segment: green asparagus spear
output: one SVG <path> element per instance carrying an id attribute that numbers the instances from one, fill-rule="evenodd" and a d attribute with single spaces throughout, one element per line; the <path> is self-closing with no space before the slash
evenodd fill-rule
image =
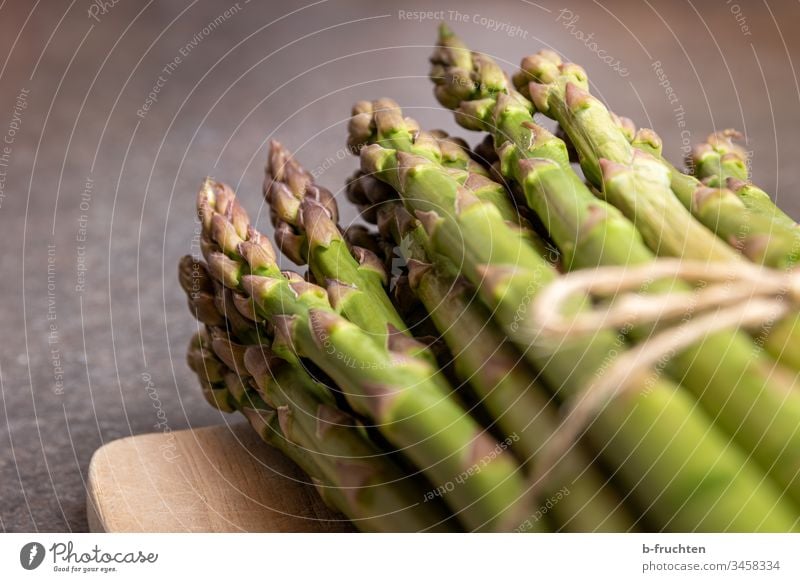
<path id="1" fill-rule="evenodd" d="M 418 491 L 423 482 L 405 475 L 385 452 L 374 445 L 354 418 L 338 408 L 330 390 L 313 378 L 302 368 L 276 357 L 265 343 L 270 340 L 266 331 L 250 320 L 248 329 L 235 333 L 228 319 L 218 310 L 209 328 L 200 330 L 191 341 L 187 357 L 190 367 L 197 375 L 204 393 L 211 404 L 227 412 L 242 411 L 264 440 L 289 456 L 311 476 L 324 499 L 334 501 L 334 507 L 346 514 L 359 529 L 366 531 L 444 531 L 453 528 L 443 505 L 439 503 L 420 504 Z M 192 295 L 211 285 L 204 263 L 186 255 L 181 261 L 179 273 L 182 285 L 191 301 Z M 234 318 L 240 306 L 250 318 L 253 313 L 244 302 L 225 311 Z M 241 341 L 257 343 L 245 345 Z"/>
<path id="2" fill-rule="evenodd" d="M 603 191 L 605 197 L 633 220 L 651 248 L 658 253 L 687 258 L 732 262 L 738 255 L 711 239 L 709 229 L 727 242 L 731 242 L 751 260 L 770 260 L 769 266 L 781 267 L 794 265 L 800 257 L 800 231 L 772 220 L 758 221 L 753 213 L 741 213 L 723 221 L 715 220 L 715 215 L 697 203 L 697 193 L 703 186 L 696 178 L 682 173 L 662 158 L 657 158 L 642 150 L 635 150 L 614 122 L 605 106 L 588 92 L 588 81 L 585 71 L 577 65 L 563 62 L 552 51 L 543 51 L 523 59 L 520 71 L 513 78 L 518 89 L 528 93 L 539 111 L 557 120 L 577 149 L 584 172 L 590 181 Z M 627 166 L 628 172 L 614 171 L 621 182 L 616 187 L 605 185 L 600 159 Z M 764 246 L 776 247 L 767 252 L 761 251 Z M 700 222 L 708 228 L 702 230 Z"/>
<path id="3" fill-rule="evenodd" d="M 728 188 L 736 193 L 741 190 L 740 200 L 752 213 L 773 219 L 778 223 L 791 228 L 796 227 L 796 222 L 773 203 L 770 197 L 762 190 L 752 185 L 746 189 L 749 178 L 748 155 L 746 150 L 735 142 L 743 137 L 741 133 L 732 129 L 726 129 L 709 135 L 704 142 L 694 145 L 688 162 L 694 176 L 708 186 L 715 188 Z"/>
<path id="4" fill-rule="evenodd" d="M 388 276 L 380 260 L 371 252 L 365 249 L 359 250 L 357 259 L 352 254 L 336 223 L 337 212 L 335 200 L 328 191 L 315 184 L 312 176 L 302 168 L 278 142 L 272 140 L 264 188 L 264 193 L 276 222 L 283 223 L 282 231 L 292 231 L 293 236 L 279 238 L 279 247 L 298 264 L 308 263 L 315 281 L 325 287 L 338 310 L 349 320 L 379 337 L 383 336 L 391 325 L 396 330 L 405 330 L 405 323 L 395 309 L 384 289 Z"/>
<path id="5" fill-rule="evenodd" d="M 577 150 L 583 171 L 588 180 L 601 189 L 607 200 L 620 209 L 633 221 L 653 251 L 663 255 L 684 257 L 698 260 L 733 261 L 738 256 L 723 244 L 691 217 L 687 209 L 677 202 L 671 192 L 669 172 L 644 154 L 634 160 L 634 150 L 622 129 L 615 123 L 609 111 L 588 93 L 588 83 L 585 71 L 577 65 L 570 63 L 565 64 L 551 51 L 542 51 L 524 59 L 521 69 L 514 77 L 514 84 L 524 94 L 529 95 L 537 110 L 557 120 Z M 602 158 L 624 164 L 632 164 L 631 183 L 627 189 L 609 191 L 604 185 L 600 162 Z"/>
<path id="6" fill-rule="evenodd" d="M 485 109 L 485 123 L 495 138 L 502 174 L 520 183 L 530 206 L 537 212 L 565 257 L 565 266 L 570 269 L 608 265 L 632 265 L 651 261 L 655 259 L 635 227 L 616 208 L 597 199 L 570 168 L 565 143 L 533 122 L 529 106 L 508 87 L 505 92 L 494 95 L 494 109 Z M 800 431 L 795 429 L 800 423 L 800 396 L 793 397 L 792 383 L 773 373 L 774 363 L 759 354 L 751 342 L 740 334 L 724 332 L 706 338 L 702 343 L 676 355 L 668 369 L 674 377 L 690 389 L 738 442 L 761 463 L 768 472 L 800 502 L 800 452 Z M 601 160 L 605 189 L 610 191 L 634 188 L 635 175 L 628 167 Z M 649 154 L 643 163 L 656 164 L 649 174 L 659 171 L 660 165 Z M 448 59 L 446 51 L 441 47 L 435 55 L 441 63 Z M 666 290 L 664 285 L 653 284 L 650 291 Z M 476 85 L 480 85 L 480 71 L 475 71 Z M 647 140 L 648 134 L 638 134 L 638 140 Z M 444 95 L 444 85 L 440 83 L 438 95 Z M 641 195 L 637 200 L 649 201 L 650 197 Z M 446 74 L 447 69 L 442 63 L 439 69 Z M 617 119 L 614 124 L 630 125 Z"/>
<path id="7" fill-rule="evenodd" d="M 340 316 L 331 306 L 324 289 L 280 272 L 265 238 L 247 224 L 246 213 L 237 205 L 231 189 L 207 180 L 198 195 L 198 208 L 204 227 L 204 235 L 223 251 L 208 250 L 209 271 L 227 287 L 248 297 L 256 313 L 274 325 L 276 336 L 272 350 L 284 359 L 295 363 L 301 357 L 310 359 L 335 381 L 354 410 L 372 421 L 389 443 L 396 447 L 429 477 L 437 489 L 426 493 L 421 502 L 441 496 L 470 530 L 505 530 L 515 527 L 527 514 L 526 486 L 519 466 L 506 450 L 507 444 L 496 442 L 453 398 L 450 388 L 433 366 L 418 356 L 419 343 L 403 334 L 388 334 L 388 341 L 381 341 Z"/>
<path id="8" fill-rule="evenodd" d="M 388 198 L 379 205 L 379 225 L 384 238 L 393 238 L 410 266 L 409 278 L 411 285 L 450 348 L 459 377 L 465 379 L 505 435 L 513 435 L 515 441 L 511 448 L 522 458 L 535 464 L 536 455 L 550 439 L 558 424 L 557 415 L 552 402 L 535 380 L 537 375 L 491 320 L 491 315 L 475 298 L 470 286 L 450 273 L 449 265 L 435 264 L 427 248 L 429 244 L 422 225 L 405 210 L 401 202 Z M 553 515 L 559 526 L 568 531 L 625 531 L 633 528 L 633 522 L 617 495 L 579 447 L 570 449 L 562 463 L 558 477 L 564 481 L 569 494 L 553 507 Z M 551 495 L 562 485 L 561 481 L 555 483 L 544 495 Z M 375 178 L 361 175 L 358 180 L 369 181 Z M 361 186 L 374 191 L 379 188 Z"/>
<path id="9" fill-rule="evenodd" d="M 718 531 L 793 530 L 797 516 L 794 507 L 781 499 L 780 491 L 715 428 L 685 391 L 663 379 L 656 378 L 647 392 L 608 402 L 588 431 L 654 520 L 669 528 Z M 517 231 L 506 224 L 495 207 L 477 200 L 442 166 L 424 158 L 372 145 L 361 150 L 362 170 L 392 185 L 401 195 L 406 208 L 420 220 L 435 251 L 460 266 L 465 276 L 476 286 L 484 303 L 491 308 L 509 335 L 521 345 L 551 386 L 566 397 L 575 396 L 624 349 L 624 340 L 616 341 L 612 333 L 597 334 L 591 341 L 574 340 L 555 346 L 533 341 L 519 333 L 526 307 L 539 291 L 556 276 L 552 269 L 522 242 Z"/>
<path id="10" fill-rule="evenodd" d="M 391 99 L 383 98 L 372 102 L 360 101 L 353 107 L 348 142 L 351 148 L 358 149 L 371 144 L 380 144 L 398 151 L 421 156 L 444 166 L 456 180 L 479 199 L 495 206 L 503 219 L 519 228 L 520 235 L 539 255 L 555 266 L 559 259 L 557 251 L 535 231 L 526 219 L 521 216 L 521 208 L 506 187 L 492 180 L 462 147 L 454 147 L 451 138 L 444 137 L 439 133 L 422 131 L 415 120 L 402 115 L 399 105 Z M 357 192 L 351 192 L 350 197 L 359 196 Z M 353 146 L 357 143 L 359 148 Z"/>

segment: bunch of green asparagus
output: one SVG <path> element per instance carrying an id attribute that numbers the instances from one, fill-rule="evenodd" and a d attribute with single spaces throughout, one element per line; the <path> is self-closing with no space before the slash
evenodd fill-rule
<path id="1" fill-rule="evenodd" d="M 306 472 L 324 500 L 364 531 L 800 531 L 800 326 L 794 313 L 758 327 L 715 329 L 682 349 L 664 355 L 660 368 L 636 372 L 632 388 L 604 401 L 554 462 L 546 462 L 568 407 L 580 401 L 622 356 L 651 341 L 668 324 L 643 322 L 554 338 L 532 335 L 537 297 L 572 271 L 656 264 L 663 257 L 730 265 L 732 273 L 747 262 L 790 273 L 800 258 L 800 228 L 750 179 L 747 155 L 734 131 L 717 132 L 692 150 L 687 174 L 668 162 L 657 134 L 613 113 L 590 93 L 586 71 L 546 50 L 524 58 L 519 70 L 509 77 L 490 57 L 472 51 L 443 25 L 430 63 L 435 96 L 463 128 L 487 133 L 476 148 L 439 130 L 424 130 L 390 99 L 358 102 L 353 109 L 346 142 L 361 164 L 344 189 L 366 224 L 341 227 L 336 199 L 277 142 L 271 142 L 262 194 L 269 206 L 276 248 L 305 272 L 281 270 L 277 250 L 254 226 L 229 186 L 206 178 L 197 196 L 202 258 L 187 256 L 180 262 L 180 282 L 199 325 L 187 356 L 209 403 L 224 412 L 240 411 L 264 440 L 282 451 Z M 640 294 L 691 298 L 703 281 L 651 280 Z M 587 293 L 568 302 L 569 315 L 580 316 L 596 304 Z M 558 122 L 553 134 L 534 118 L 535 112 Z"/>

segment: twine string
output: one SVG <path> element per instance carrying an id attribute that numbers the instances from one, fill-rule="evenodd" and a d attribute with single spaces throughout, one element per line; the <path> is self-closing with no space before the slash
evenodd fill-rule
<path id="1" fill-rule="evenodd" d="M 529 330 L 531 341 L 563 340 L 628 326 L 680 321 L 656 333 L 616 358 L 610 368 L 563 405 L 563 421 L 542 448 L 536 463 L 532 493 L 537 496 L 551 479 L 565 453 L 569 451 L 608 403 L 623 395 L 642 390 L 646 384 L 643 380 L 663 357 L 673 355 L 696 343 L 709 334 L 727 329 L 758 328 L 782 318 L 800 306 L 800 271 L 780 271 L 751 264 L 730 264 L 660 259 L 640 267 L 603 267 L 572 272 L 558 279 L 541 292 L 532 306 Z M 567 315 L 565 309 L 576 296 L 604 297 L 614 299 L 601 307 Z M 699 287 L 690 293 L 683 288 L 663 293 L 643 294 L 639 291 L 656 280 L 672 279 Z"/>

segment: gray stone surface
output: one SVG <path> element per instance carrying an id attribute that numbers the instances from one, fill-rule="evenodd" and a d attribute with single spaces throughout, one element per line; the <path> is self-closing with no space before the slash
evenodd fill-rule
<path id="1" fill-rule="evenodd" d="M 715 128 L 743 128 L 754 151 L 755 178 L 795 216 L 800 216 L 796 146 L 800 132 L 797 77 L 791 60 L 800 61 L 800 40 L 793 29 L 800 15 L 798 2 L 730 3 L 571 1 L 572 19 L 555 2 L 380 2 L 332 0 L 304 8 L 305 2 L 120 2 L 92 18 L 88 2 L 49 4 L 9 0 L 0 7 L 0 63 L 0 135 L 17 124 L 0 201 L 1 266 L 0 441 L 0 531 L 84 531 L 84 479 L 93 449 L 120 436 L 157 430 L 160 417 L 171 430 L 230 421 L 204 404 L 182 356 L 194 325 L 175 282 L 175 263 L 192 245 L 194 191 L 205 173 L 233 183 L 262 227 L 269 230 L 259 195 L 267 138 L 280 138 L 334 190 L 356 165 L 342 150 L 346 120 L 353 100 L 392 95 L 425 125 L 455 129 L 449 115 L 438 109 L 425 74 L 436 24 L 407 18 L 398 11 L 439 9 L 476 49 L 488 52 L 512 68 L 522 55 L 548 45 L 587 66 L 598 93 L 617 111 L 660 131 L 672 158 L 679 161 L 682 140 L 695 141 Z M 599 49 L 628 71 L 624 77 L 599 59 Z M 139 114 L 155 85 L 162 85 L 150 109 Z M 668 82 L 655 74 L 652 62 L 661 61 Z M 674 105 L 667 102 L 667 82 L 678 98 Z M 493 19 L 502 25 L 494 32 L 483 19 Z"/>

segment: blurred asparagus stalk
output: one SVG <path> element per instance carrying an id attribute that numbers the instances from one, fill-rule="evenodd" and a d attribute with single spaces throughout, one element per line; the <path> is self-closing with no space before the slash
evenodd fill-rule
<path id="1" fill-rule="evenodd" d="M 800 255 L 800 231 L 772 220 L 773 216 L 746 212 L 743 200 L 723 190 L 713 197 L 699 180 L 678 170 L 662 158 L 657 158 L 645 149 L 635 149 L 613 120 L 607 108 L 588 92 L 588 78 L 581 66 L 563 62 L 553 51 L 541 51 L 524 59 L 514 79 L 516 87 L 531 98 L 537 110 L 558 121 L 577 150 L 584 173 L 589 181 L 602 190 L 605 197 L 633 220 L 651 249 L 660 254 L 701 260 L 734 261 L 739 256 L 711 238 L 712 233 L 732 244 L 748 259 L 778 268 L 786 268 L 796 264 Z M 709 209 L 709 204 L 724 200 L 724 207 Z M 607 160 L 605 172 L 600 160 Z M 730 208 L 737 199 L 739 208 Z"/>
<path id="2" fill-rule="evenodd" d="M 788 531 L 795 527 L 794 509 L 781 499 L 781 493 L 740 451 L 732 447 L 684 391 L 664 379 L 655 378 L 647 393 L 609 402 L 588 430 L 598 447 L 615 467 L 634 495 L 656 520 L 683 529 Z M 476 198 L 441 166 L 426 158 L 392 150 L 373 144 L 361 150 L 362 171 L 390 184 L 401 196 L 407 210 L 420 220 L 435 251 L 461 267 L 464 276 L 476 286 L 483 302 L 492 310 L 508 334 L 527 350 L 526 354 L 550 385 L 563 396 L 577 395 L 624 347 L 611 333 L 597 335 L 590 342 L 572 341 L 555 346 L 531 344 L 529 338 L 519 334 L 519 307 L 525 305 L 556 275 L 552 268 L 523 242 L 518 230 L 506 224 L 495 207 Z M 681 426 L 676 430 L 675 419 L 680 419 Z"/>
<path id="3" fill-rule="evenodd" d="M 791 228 L 796 226 L 796 222 L 773 203 L 769 195 L 759 188 L 748 183 L 750 179 L 749 172 L 747 151 L 734 141 L 743 139 L 742 133 L 732 129 L 727 129 L 710 134 L 704 142 L 695 145 L 692 149 L 689 160 L 694 176 L 708 186 L 714 188 L 726 188 L 735 193 L 747 209 L 755 214 L 770 218 L 780 224 Z"/>
<path id="4" fill-rule="evenodd" d="M 530 206 L 536 211 L 565 257 L 564 265 L 569 269 L 611 265 L 633 265 L 655 260 L 655 256 L 644 243 L 633 222 L 628 221 L 614 206 L 597 199 L 570 166 L 565 143 L 533 122 L 530 104 L 511 88 L 495 63 L 483 55 L 469 70 L 474 87 L 492 87 L 491 96 L 483 96 L 479 91 L 466 94 L 460 86 L 453 88 L 447 81 L 458 76 L 450 70 L 457 60 L 466 67 L 465 46 L 445 31 L 433 58 L 437 95 L 443 103 L 455 105 L 457 96 L 462 99 L 456 106 L 461 112 L 469 110 L 481 115 L 480 119 L 471 118 L 471 124 L 479 124 L 493 134 L 503 176 L 520 184 Z M 724 331 L 705 338 L 702 343 L 675 355 L 668 368 L 672 376 L 692 391 L 723 428 L 800 502 L 800 430 L 800 394 L 793 390 L 793 380 L 773 372 L 774 362 L 759 354 L 752 342 L 742 334 Z M 600 159 L 605 191 L 636 192 L 629 167 Z M 630 123 L 609 114 L 609 123 L 625 143 L 633 134 Z M 675 282 L 656 282 L 648 289 L 652 292 L 674 288 Z M 645 338 L 652 330 L 633 330 L 635 337 Z M 679 285 L 679 289 L 690 291 L 689 285 Z M 639 134 L 638 139 L 643 141 L 648 134 Z"/>
<path id="5" fill-rule="evenodd" d="M 435 260 L 429 251 L 430 243 L 421 224 L 407 212 L 392 190 L 379 184 L 365 185 L 376 178 L 360 174 L 347 187 L 373 191 L 373 204 L 378 203 L 378 223 L 383 238 L 394 240 L 409 266 L 409 282 L 447 343 L 454 357 L 457 374 L 470 384 L 474 393 L 504 434 L 517 437 L 511 448 L 526 461 L 535 465 L 536 456 L 549 441 L 558 424 L 558 418 L 552 400 L 535 380 L 537 375 L 498 327 L 491 320 L 491 314 L 474 298 L 474 291 L 443 259 Z M 553 507 L 553 514 L 558 526 L 570 531 L 626 531 L 633 528 L 633 521 L 623 506 L 622 501 L 580 447 L 576 446 L 569 451 L 550 490 L 545 491 L 546 496 L 552 494 L 564 483 L 570 494 Z M 383 191 L 383 200 L 377 200 L 375 193 Z"/>
<path id="6" fill-rule="evenodd" d="M 378 338 L 340 316 L 331 305 L 325 290 L 300 278 L 281 273 L 267 239 L 254 230 L 230 188 L 207 179 L 198 195 L 198 210 L 206 238 L 220 250 L 208 249 L 207 258 L 212 276 L 235 292 L 245 296 L 257 316 L 267 319 L 275 328 L 274 352 L 291 363 L 307 357 L 334 380 L 355 412 L 371 420 L 384 437 L 427 475 L 436 487 L 446 487 L 445 500 L 469 530 L 505 530 L 515 527 L 529 512 L 524 494 L 527 488 L 519 466 L 501 444 L 497 442 L 454 400 L 447 382 L 430 362 L 418 356 L 420 343 L 400 333 Z M 469 475 L 451 487 L 446 486 L 462 475 Z"/>
<path id="7" fill-rule="evenodd" d="M 192 311 L 205 326 L 192 337 L 187 354 L 188 365 L 195 372 L 209 402 L 224 412 L 241 411 L 264 441 L 282 451 L 307 473 L 325 501 L 340 511 L 364 531 L 449 531 L 454 527 L 444 506 L 437 500 L 421 505 L 418 499 L 422 481 L 404 474 L 388 453 L 372 443 L 361 424 L 348 413 L 340 409 L 328 388 L 310 376 L 304 368 L 277 357 L 271 350 L 268 330 L 254 321 L 240 321 L 238 334 L 233 323 L 241 315 L 234 304 L 220 310 L 216 305 L 202 313 Z M 187 255 L 180 262 L 180 281 L 192 305 L 199 296 L 210 292 L 214 284 L 203 262 Z M 247 305 L 239 303 L 249 317 Z"/>

